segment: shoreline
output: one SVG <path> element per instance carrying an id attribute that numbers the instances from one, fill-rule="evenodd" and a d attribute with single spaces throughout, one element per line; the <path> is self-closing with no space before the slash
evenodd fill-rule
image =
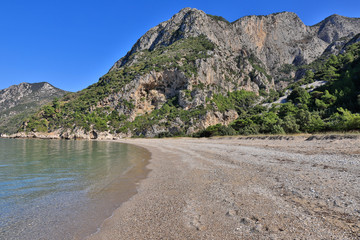
<path id="1" fill-rule="evenodd" d="M 111 205 L 119 205 L 111 211 L 111 215 L 102 220 L 99 225 L 96 226 L 96 231 L 89 234 L 85 234 L 83 233 L 73 237 L 75 239 L 86 239 L 91 236 L 97 234 L 100 230 L 103 224 L 107 219 L 111 219 L 115 211 L 124 203 L 130 200 L 133 196 L 137 194 L 137 187 L 140 183 L 140 182 L 146 178 L 151 170 L 147 168 L 151 158 L 151 153 L 145 148 L 130 143 L 113 141 L 104 140 L 101 142 L 111 142 L 124 144 L 136 146 L 134 147 L 139 148 L 144 152 L 146 156 L 139 163 L 127 170 L 123 173 L 116 179 L 116 183 L 111 183 L 104 189 L 101 191 L 109 191 L 111 192 L 116 191 L 117 194 L 113 196 L 111 194 Z"/>
<path id="2" fill-rule="evenodd" d="M 82 239 L 98 231 L 104 220 L 110 217 L 115 210 L 137 193 L 137 187 L 140 181 L 146 177 L 150 171 L 147 166 L 152 155 L 147 149 L 127 143 L 108 142 L 51 140 L 33 139 L 0 139 L 2 143 L 2 165 L 9 173 L 20 171 L 26 176 L 16 183 L 10 178 L 20 179 L 21 175 L 9 175 L 2 171 L 4 190 L 0 205 L 5 207 L 0 214 L 5 219 L 1 219 L 0 239 Z M 27 172 L 22 170 L 31 168 L 36 163 L 36 170 Z M 29 194 L 23 194 L 23 185 L 27 187 Z M 8 192 L 6 187 L 11 185 L 14 190 Z M 37 183 L 38 179 L 45 179 L 46 181 Z M 25 181 L 32 183 L 26 186 Z M 17 155 L 11 154 L 14 152 L 20 153 Z M 21 170 L 14 167 L 19 165 Z M 41 193 L 39 188 L 44 189 Z M 22 165 L 25 161 L 27 165 Z M 27 173 L 30 177 L 26 178 Z"/>
<path id="3" fill-rule="evenodd" d="M 270 139 L 262 138 L 222 137 L 206 139 L 181 138 L 165 139 L 122 139 L 115 142 L 133 144 L 148 149 L 152 155 L 148 165 L 149 175 L 138 184 L 137 193 L 113 212 L 112 216 L 103 222 L 99 231 L 85 239 L 98 239 L 230 239 L 307 238 L 315 239 L 328 238 L 354 239 L 359 237 L 360 227 L 360 192 L 358 188 L 360 180 L 360 137 L 313 137 L 306 141 L 310 136 L 285 136 Z"/>
<path id="4" fill-rule="evenodd" d="M 67 135 L 61 134 L 57 132 L 52 132 L 48 133 L 42 132 L 19 132 L 9 135 L 0 133 L 0 138 L 9 139 L 42 139 L 65 140 L 76 140 L 99 141 L 123 141 L 127 139 L 163 139 L 161 138 L 135 138 L 124 136 L 113 135 L 106 132 L 101 132 L 97 133 L 97 137 L 94 137 L 89 134 L 75 135 L 77 134 Z M 353 139 L 360 138 L 360 131 L 353 131 L 349 132 L 334 132 L 312 133 L 305 133 L 283 134 L 268 134 L 246 135 L 236 135 L 214 136 L 206 139 L 226 138 L 230 138 L 235 139 L 235 138 L 244 139 L 262 139 L 277 140 L 285 138 L 290 138 L 292 139 L 302 137 L 306 137 L 310 140 L 316 139 L 318 140 L 332 138 L 332 139 L 341 138 L 349 138 Z M 166 139 L 202 139 L 198 138 L 189 136 L 185 136 L 183 137 L 177 137 L 163 138 Z"/>

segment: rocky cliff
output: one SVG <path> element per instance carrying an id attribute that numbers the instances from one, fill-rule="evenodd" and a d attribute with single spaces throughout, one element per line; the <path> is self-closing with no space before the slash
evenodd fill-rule
<path id="1" fill-rule="evenodd" d="M 0 133 L 13 133 L 17 131 L 20 127 L 23 119 L 33 113 L 37 111 L 41 106 L 50 102 L 56 97 L 61 97 L 67 92 L 54 87 L 45 81 L 40 83 L 22 83 L 18 85 L 13 85 L 6 89 L 0 90 Z"/>
<path id="2" fill-rule="evenodd" d="M 194 37 L 204 36 L 217 46 L 210 54 L 211 56 L 205 59 L 198 59 L 196 63 L 197 76 L 180 80 L 179 84 L 182 88 L 192 91 L 194 85 L 203 84 L 207 86 L 214 86 L 224 94 L 228 91 L 233 91 L 241 89 L 257 92 L 261 89 L 269 90 L 276 87 L 280 88 L 284 86 L 282 80 L 288 81 L 296 75 L 296 67 L 291 71 L 284 70 L 288 65 L 297 66 L 305 65 L 319 58 L 330 45 L 342 41 L 343 45 L 360 31 L 360 19 L 348 18 L 337 15 L 333 15 L 313 26 L 306 26 L 295 13 L 287 12 L 278 13 L 265 16 L 246 16 L 232 23 L 220 18 L 205 14 L 203 11 L 189 8 L 185 8 L 168 20 L 151 29 L 143 36 L 137 42 L 126 56 L 115 63 L 109 72 L 112 72 L 137 63 L 139 59 L 132 57 L 144 51 L 153 51 L 158 48 L 168 46 L 179 40 Z M 151 95 L 160 96 L 165 100 L 168 96 L 162 91 L 156 88 L 156 85 L 165 85 L 160 82 L 177 82 L 181 77 L 174 68 L 171 75 L 167 74 L 163 77 L 164 72 L 146 74 L 137 81 L 149 82 L 151 78 L 157 82 L 152 89 Z M 137 86 L 132 82 L 132 89 L 141 89 L 141 82 Z M 129 99 L 139 100 L 138 94 L 134 93 Z M 183 100 L 183 95 L 180 90 L 179 96 L 181 102 L 188 102 Z M 174 95 L 174 89 L 165 88 Z M 204 104 L 204 101 L 199 101 L 193 105 Z M 201 98 L 199 90 L 199 94 L 195 93 L 195 98 Z M 201 94 L 205 96 L 210 94 Z"/>
<path id="3" fill-rule="evenodd" d="M 261 62 L 266 71 L 273 74 L 277 72 L 284 64 L 292 64 L 299 65 L 309 63 L 319 57 L 330 44 L 343 38 L 349 39 L 360 32 L 360 19 L 333 15 L 313 26 L 306 26 L 295 13 L 287 12 L 277 13 L 264 16 L 247 16 L 239 19 L 232 23 L 220 18 L 206 14 L 202 11 L 195 9 L 185 8 L 168 20 L 151 29 L 138 40 L 129 53 L 112 67 L 110 71 L 115 70 L 129 63 L 129 60 L 132 55 L 143 50 L 152 50 L 159 46 L 168 46 L 180 39 L 197 36 L 204 35 L 211 41 L 217 45 L 217 49 L 220 53 L 214 54 L 213 58 L 220 58 L 221 63 L 225 60 L 233 60 L 236 67 L 236 60 L 240 57 L 246 58 L 253 53 Z"/>
<path id="4" fill-rule="evenodd" d="M 255 104 L 254 97 L 242 91 L 248 91 L 257 94 L 266 94 L 273 90 L 280 90 L 288 84 L 304 76 L 305 72 L 301 67 L 310 63 L 334 49 L 340 49 L 360 31 L 360 19 L 350 18 L 334 15 L 313 26 L 306 26 L 295 13 L 285 12 L 261 16 L 245 16 L 231 23 L 220 17 L 209 15 L 197 9 L 185 8 L 168 20 L 151 29 L 140 38 L 129 52 L 112 66 L 109 72 L 100 78 L 99 82 L 76 94 L 67 96 L 58 110 L 62 116 L 53 115 L 46 118 L 49 123 L 37 127 L 33 124 L 33 130 L 45 127 L 50 131 L 70 132 L 75 129 L 88 134 L 92 131 L 107 132 L 120 136 L 142 135 L 151 137 L 161 134 L 187 134 L 217 123 L 227 124 L 237 118 L 243 106 L 236 106 L 232 109 L 221 107 L 221 101 L 237 102 L 244 98 L 247 102 Z M 44 114 L 39 112 L 35 119 L 41 119 Z"/>

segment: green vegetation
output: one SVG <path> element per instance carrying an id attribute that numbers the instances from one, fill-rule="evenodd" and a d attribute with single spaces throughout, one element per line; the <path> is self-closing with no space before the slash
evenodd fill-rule
<path id="1" fill-rule="evenodd" d="M 129 127 L 125 126 L 119 127 L 122 123 L 126 121 L 126 117 L 120 115 L 112 108 L 107 106 L 101 107 L 97 106 L 108 96 L 113 93 L 119 93 L 125 85 L 133 80 L 137 77 L 148 73 L 151 71 L 176 70 L 181 71 L 188 77 L 196 76 L 197 72 L 195 62 L 197 59 L 209 58 L 209 51 L 215 50 L 215 45 L 204 36 L 202 36 L 183 39 L 177 41 L 169 46 L 162 46 L 158 47 L 153 50 L 146 50 L 135 53 L 129 57 L 130 64 L 125 65 L 104 75 L 98 82 L 79 92 L 67 94 L 63 99 L 54 101 L 53 103 L 43 107 L 40 111 L 27 120 L 26 131 L 51 131 L 61 127 L 72 129 L 76 127 L 81 127 L 88 131 L 92 128 L 100 131 L 115 130 L 125 132 Z M 117 105 L 123 107 L 126 112 L 130 112 L 135 107 L 133 102 L 123 100 Z M 141 120 L 135 120 L 134 125 L 138 123 Z"/>
<path id="2" fill-rule="evenodd" d="M 258 97 L 257 97 L 255 93 L 243 90 L 239 90 L 241 91 L 228 92 L 227 95 L 218 94 L 214 94 L 212 101 L 213 102 L 215 103 L 217 107 L 220 112 L 224 112 L 230 110 L 235 110 L 240 113 L 243 111 L 245 111 L 250 107 L 255 104 L 256 101 Z"/>
<path id="3" fill-rule="evenodd" d="M 221 16 L 219 16 L 207 14 L 208 17 L 210 17 L 216 21 L 220 21 L 224 22 L 228 24 L 230 24 L 230 22 Z"/>
<path id="4" fill-rule="evenodd" d="M 232 135 L 236 134 L 236 131 L 231 127 L 224 126 L 220 124 L 215 125 L 211 126 L 210 126 L 204 130 L 198 132 L 193 135 L 195 137 L 206 137 L 219 136 Z"/>
<path id="5" fill-rule="evenodd" d="M 197 108 L 189 110 L 185 110 L 181 108 L 178 104 L 178 99 L 175 97 L 168 101 L 159 109 L 154 110 L 150 113 L 136 117 L 134 121 L 130 122 L 129 121 L 125 122 L 121 130 L 129 131 L 133 132 L 137 136 L 145 136 L 145 130 L 150 128 L 155 125 L 162 127 L 170 127 L 172 123 L 176 122 L 176 119 L 178 119 L 185 125 L 183 126 L 189 127 L 206 114 L 207 110 L 201 106 Z M 185 136 L 184 128 L 180 129 L 174 129 L 171 133 L 161 134 L 157 137 L 172 136 Z"/>
<path id="6" fill-rule="evenodd" d="M 284 95 L 284 91 L 277 91 L 273 89 L 271 89 L 270 88 L 269 93 L 267 93 L 263 90 L 261 88 L 259 92 L 260 96 L 266 97 L 265 98 L 265 100 L 263 100 L 263 103 L 271 103 L 275 101 L 280 98 L 280 97 Z"/>
<path id="7" fill-rule="evenodd" d="M 292 64 L 284 64 L 279 70 L 279 72 L 282 72 L 286 74 L 290 74 L 291 72 L 295 72 L 297 69 L 297 67 Z"/>
<path id="8" fill-rule="evenodd" d="M 272 80 L 272 77 L 267 73 L 261 60 L 256 57 L 255 54 L 251 53 L 250 53 L 248 57 L 245 57 L 242 55 L 237 56 L 236 59 L 237 65 L 239 69 L 243 68 L 245 63 L 247 59 L 254 69 L 253 70 L 250 74 L 249 76 L 252 82 L 259 72 L 265 75 L 269 82 Z"/>
<path id="9" fill-rule="evenodd" d="M 250 78 L 253 79 L 256 75 L 256 71 L 257 71 L 264 74 L 267 78 L 269 82 L 273 79 L 272 78 L 266 71 L 263 66 L 263 64 L 260 59 L 258 59 L 252 52 L 249 57 L 249 61 L 251 65 L 252 65 L 254 69 L 250 74 Z"/>
<path id="10" fill-rule="evenodd" d="M 183 72 L 189 77 L 197 74 L 195 63 L 196 60 L 200 59 L 209 58 L 208 51 L 212 51 L 215 49 L 215 45 L 204 36 L 202 34 L 201 36 L 188 38 L 180 40 L 174 43 L 169 46 L 162 46 L 158 47 L 151 51 L 146 50 L 136 53 L 131 56 L 129 60 L 133 60 L 136 59 L 136 63 L 132 64 L 129 68 L 135 73 L 139 75 L 142 75 L 154 70 L 159 71 L 170 69 L 175 69 L 179 70 Z M 106 74 L 104 77 L 106 78 Z"/>
<path id="11" fill-rule="evenodd" d="M 346 53 L 338 56 L 330 56 L 323 64 L 316 63 L 316 68 L 309 67 L 303 79 L 289 86 L 292 90 L 287 103 L 283 104 L 273 104 L 270 109 L 258 104 L 258 97 L 253 93 L 242 90 L 230 92 L 224 95 L 216 93 L 206 98 L 206 104 L 186 110 L 179 106 L 177 97 L 170 99 L 158 109 L 136 117 L 133 121 L 129 121 L 127 114 L 132 112 L 135 107 L 134 102 L 125 100 L 120 98 L 118 105 L 110 107 L 105 104 L 110 93 L 120 93 L 124 86 L 135 78 L 151 71 L 160 71 L 169 69 L 182 71 L 187 76 L 196 76 L 195 60 L 207 58 L 215 46 L 203 36 L 195 38 L 182 39 L 169 46 L 162 46 L 150 51 L 142 51 L 130 56 L 130 64 L 126 65 L 103 76 L 99 82 L 78 93 L 67 94 L 62 100 L 56 99 L 50 104 L 44 107 L 27 121 L 26 131 L 51 131 L 61 127 L 71 129 L 81 127 L 87 131 L 94 129 L 100 131 L 108 131 L 120 133 L 131 133 L 135 136 L 145 136 L 148 130 L 155 127 L 161 130 L 157 137 L 184 136 L 189 128 L 196 125 L 210 111 L 226 112 L 234 109 L 240 116 L 228 126 L 214 125 L 194 134 L 195 137 L 206 137 L 219 135 L 278 134 L 307 132 L 311 133 L 329 131 L 360 131 L 360 42 L 347 47 Z M 327 84 L 310 92 L 300 86 L 316 80 L 326 80 Z M 272 90 L 268 93 L 262 89 L 260 96 L 268 97 L 266 101 L 271 102 L 279 97 L 283 93 Z M 261 61 L 252 56 L 249 60 L 256 72 L 266 73 L 262 66 Z M 185 97 L 191 100 L 192 91 L 184 90 Z M 201 84 L 192 87 L 203 91 L 206 86 Z M 284 71 L 292 71 L 292 67 L 284 66 Z M 118 108 L 122 109 L 125 115 L 119 115 Z M 166 133 L 160 129 L 169 129 Z"/>
<path id="12" fill-rule="evenodd" d="M 303 79 L 289 87 L 294 89 L 288 98 L 289 102 L 282 104 L 273 105 L 270 109 L 266 109 L 259 106 L 252 108 L 244 108 L 238 119 L 228 126 L 233 130 L 220 131 L 221 127 L 216 125 L 208 128 L 196 134 L 198 136 L 228 135 L 232 133 L 245 135 L 254 134 L 273 134 L 296 133 L 305 132 L 309 133 L 329 131 L 360 131 L 360 42 L 347 47 L 346 54 L 336 56 L 332 55 L 323 64 L 316 63 L 317 70 L 309 70 Z M 309 93 L 304 89 L 298 86 L 312 82 L 316 79 L 329 81 L 327 84 Z M 274 91 L 269 94 L 273 100 L 279 94 Z"/>

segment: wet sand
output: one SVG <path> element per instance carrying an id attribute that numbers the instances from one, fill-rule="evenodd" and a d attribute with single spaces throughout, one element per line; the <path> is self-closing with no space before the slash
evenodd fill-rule
<path id="1" fill-rule="evenodd" d="M 99 221 L 112 216 L 114 209 L 117 209 L 123 203 L 130 199 L 134 195 L 137 193 L 137 187 L 141 180 L 145 179 L 150 171 L 147 167 L 152 154 L 147 150 L 142 148 L 137 148 L 140 152 L 132 161 L 136 164 L 124 173 L 120 174 L 117 178 L 104 187 L 92 192 L 89 197 L 92 199 L 92 211 L 98 213 L 98 215 L 86 220 L 87 226 L 81 229 L 76 230 L 75 233 L 74 240 L 79 240 L 85 238 L 95 231 L 99 231 Z"/>
<path id="2" fill-rule="evenodd" d="M 182 139 L 129 139 L 120 141 L 144 147 L 149 150 L 152 156 L 148 167 L 151 171 L 138 187 L 138 192 L 113 213 L 113 216 L 105 221 L 98 232 L 86 239 L 304 239 L 360 239 L 360 140 L 358 136 L 343 137 L 319 136 L 321 137 L 297 136 L 299 137 L 246 138 Z"/>

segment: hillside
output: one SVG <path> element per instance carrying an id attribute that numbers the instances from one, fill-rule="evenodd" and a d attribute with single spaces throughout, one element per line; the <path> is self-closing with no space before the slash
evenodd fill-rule
<path id="1" fill-rule="evenodd" d="M 50 103 L 54 98 L 58 98 L 63 96 L 67 92 L 54 87 L 48 83 L 44 82 L 39 83 L 22 83 L 18 85 L 13 85 L 6 89 L 0 90 L 0 134 L 7 134 L 16 132 L 20 128 L 22 123 L 25 118 L 39 110 L 41 106 Z"/>
<path id="2" fill-rule="evenodd" d="M 209 15 L 197 9 L 185 8 L 168 20 L 151 29 L 138 40 L 128 54 L 115 63 L 108 72 L 98 82 L 79 92 L 66 95 L 61 101 L 44 108 L 27 121 L 23 130 L 38 132 L 51 132 L 65 138 L 84 138 L 138 136 L 165 136 L 191 135 L 210 126 L 218 124 L 226 126 L 248 113 L 259 114 L 266 110 L 254 106 L 262 101 L 275 99 L 281 95 L 283 90 L 298 82 L 320 80 L 333 80 L 351 64 L 358 64 L 357 46 L 352 53 L 352 59 L 335 66 L 326 63 L 327 59 L 346 52 L 349 46 L 356 43 L 360 29 L 360 19 L 333 15 L 313 26 L 306 26 L 295 13 L 285 12 L 261 16 L 246 16 L 231 23 L 220 17 Z M 328 66 L 335 67 L 335 75 L 328 74 L 323 68 Z M 230 129 L 228 133 L 240 130 L 235 127 Z M 329 117 L 333 112 L 329 111 L 323 118 Z M 282 127 L 278 132 L 289 132 Z M 351 92 L 357 92 L 356 88 L 352 87 Z M 264 132 L 277 132 L 271 129 Z M 274 124 L 269 124 L 269 128 L 273 128 Z"/>

